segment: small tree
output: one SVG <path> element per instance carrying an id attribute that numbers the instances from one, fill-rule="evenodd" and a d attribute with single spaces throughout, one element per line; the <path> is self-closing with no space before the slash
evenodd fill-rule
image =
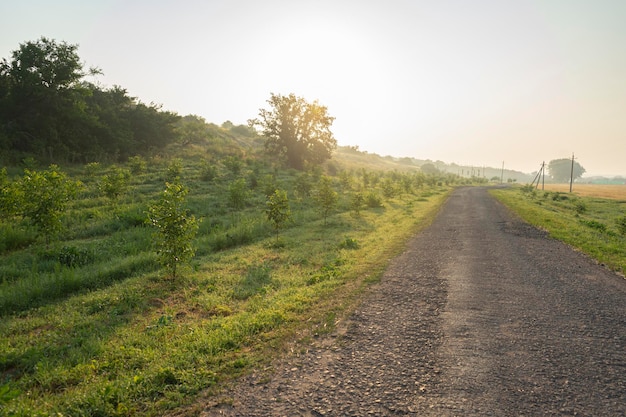
<path id="1" fill-rule="evenodd" d="M 128 189 L 131 176 L 131 172 L 129 170 L 115 167 L 110 174 L 103 175 L 99 185 L 100 192 L 109 199 L 114 206 L 115 206 L 120 196 L 126 193 Z"/>
<path id="2" fill-rule="evenodd" d="M 166 189 L 162 192 L 159 200 L 148 209 L 148 222 L 156 229 L 153 236 L 159 261 L 173 278 L 177 276 L 178 266 L 191 260 L 196 253 L 192 243 L 198 229 L 198 224 L 194 216 L 189 214 L 189 210 L 184 207 L 186 194 L 188 190 L 178 182 L 166 183 Z"/>
<path id="3" fill-rule="evenodd" d="M 357 192 L 352 195 L 351 203 L 351 207 L 354 217 L 359 217 L 360 213 L 363 208 L 365 204 L 365 198 L 361 192 Z"/>
<path id="4" fill-rule="evenodd" d="M 268 219 L 274 228 L 276 233 L 277 240 L 279 232 L 291 218 L 291 213 L 286 191 L 277 189 L 273 194 L 268 197 L 266 204 L 266 214 Z"/>
<path id="5" fill-rule="evenodd" d="M 182 173 L 182 161 L 179 157 L 171 160 L 166 169 L 166 181 L 173 182 L 177 182 L 180 177 Z"/>
<path id="6" fill-rule="evenodd" d="M 307 173 L 303 173 L 298 175 L 296 179 L 294 184 L 296 196 L 302 199 L 309 197 L 311 193 L 313 186 L 311 180 L 311 176 Z"/>
<path id="7" fill-rule="evenodd" d="M 147 171 L 147 163 L 145 159 L 141 156 L 140 155 L 136 155 L 128 158 L 128 165 L 130 169 L 133 174 L 141 174 Z"/>
<path id="8" fill-rule="evenodd" d="M 327 223 L 327 218 L 336 206 L 338 201 L 338 193 L 333 189 L 331 180 L 328 176 L 323 176 L 320 180 L 319 184 L 314 197 L 317 204 L 318 208 L 324 219 L 324 225 L 328 224 Z"/>
<path id="9" fill-rule="evenodd" d="M 68 202 L 75 196 L 82 183 L 70 180 L 56 165 L 50 165 L 48 170 L 39 172 L 26 169 L 20 184 L 20 190 L 23 196 L 21 207 L 23 216 L 29 218 L 34 225 L 43 233 L 47 243 L 62 230 L 61 216 L 65 213 Z"/>
<path id="10" fill-rule="evenodd" d="M 245 206 L 247 202 L 249 193 L 248 192 L 247 185 L 245 179 L 241 178 L 237 180 L 230 183 L 229 187 L 228 202 L 230 207 L 236 211 L 242 210 Z"/>

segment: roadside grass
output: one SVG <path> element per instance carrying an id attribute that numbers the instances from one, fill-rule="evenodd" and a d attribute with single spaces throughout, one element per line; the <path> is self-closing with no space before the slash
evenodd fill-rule
<path id="1" fill-rule="evenodd" d="M 490 190 L 492 194 L 526 221 L 535 226 L 545 230 L 553 237 L 560 240 L 590 256 L 614 271 L 622 274 L 626 273 L 626 227 L 620 225 L 626 223 L 626 201 L 616 198 L 585 197 L 568 193 L 536 190 L 528 187 L 510 187 L 512 188 Z"/>
<path id="2" fill-rule="evenodd" d="M 343 187 L 335 211 L 324 220 L 310 198 L 297 198 L 292 191 L 297 173 L 263 169 L 258 176 L 273 175 L 278 186 L 288 189 L 293 218 L 277 238 L 264 213 L 263 187 L 251 188 L 245 206 L 237 211 L 227 204 L 228 183 L 251 173 L 244 169 L 240 176 L 222 170 L 220 178 L 208 183 L 195 174 L 198 162 L 184 164 L 183 175 L 190 190 L 188 205 L 201 223 L 195 242 L 196 257 L 176 280 L 163 275 L 151 246 L 151 231 L 145 223 L 145 210 L 163 186 L 164 177 L 153 168 L 133 178 L 131 189 L 114 204 L 92 192 L 72 204 L 60 239 L 48 246 L 23 223 L 21 228 L 0 224 L 6 236 L 0 258 L 0 415 L 28 416 L 47 415 L 95 416 L 160 415 L 177 408 L 193 414 L 195 398 L 218 390 L 224 383 L 267 362 L 288 347 L 331 330 L 358 300 L 367 286 L 377 281 L 389 260 L 401 252 L 407 239 L 432 219 L 453 186 L 427 185 L 377 201 L 383 205 L 363 209 L 356 215 L 350 208 L 351 197 L 359 186 Z M 379 193 L 378 187 L 370 186 L 368 191 Z M 99 177 L 91 175 L 92 187 Z"/>

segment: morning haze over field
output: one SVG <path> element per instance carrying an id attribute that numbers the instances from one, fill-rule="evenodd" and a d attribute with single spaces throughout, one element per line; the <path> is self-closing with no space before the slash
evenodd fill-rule
<path id="1" fill-rule="evenodd" d="M 87 65 L 101 68 L 104 74 L 92 80 L 105 86 L 121 85 L 142 102 L 163 104 L 163 108 L 182 115 L 194 114 L 219 124 L 230 119 L 237 126 L 256 116 L 270 94 L 295 94 L 311 101 L 318 99 L 335 119 L 332 130 L 340 145 L 357 146 L 366 152 L 468 165 L 507 168 L 529 173 L 538 170 L 542 161 L 571 157 L 573 152 L 586 170 L 585 176 L 626 174 L 623 161 L 626 150 L 626 81 L 626 24 L 626 3 L 620 0 L 578 1 L 372 1 L 184 1 L 174 2 L 132 1 L 85 2 L 66 0 L 54 2 L 28 1 L 0 3 L 0 56 L 6 57 L 22 43 L 45 37 L 79 45 L 79 54 Z"/>

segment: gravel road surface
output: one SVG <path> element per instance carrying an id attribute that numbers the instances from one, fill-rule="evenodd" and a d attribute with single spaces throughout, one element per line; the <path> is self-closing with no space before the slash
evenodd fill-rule
<path id="1" fill-rule="evenodd" d="M 485 188 L 460 188 L 453 193 L 431 226 L 412 238 L 403 254 L 393 261 L 383 277 L 336 333 L 316 341 L 306 353 L 290 355 L 276 362 L 272 371 L 249 375 L 205 407 L 202 416 L 622 416 L 626 415 L 626 280 L 513 216 L 507 209 L 491 197 Z"/>

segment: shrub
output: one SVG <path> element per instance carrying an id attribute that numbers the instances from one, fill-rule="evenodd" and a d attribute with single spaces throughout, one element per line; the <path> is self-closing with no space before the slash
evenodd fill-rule
<path id="1" fill-rule="evenodd" d="M 181 177 L 182 169 L 182 160 L 179 158 L 175 158 L 168 164 L 165 175 L 165 180 L 169 182 L 175 182 L 177 178 Z"/>
<path id="2" fill-rule="evenodd" d="M 626 236 L 626 216 L 622 216 L 615 220 L 620 234 Z"/>
<path id="3" fill-rule="evenodd" d="M 128 158 L 128 165 L 130 169 L 130 171 L 134 174 L 139 174 L 144 173 L 147 169 L 147 163 L 145 159 L 141 156 L 137 155 L 138 156 L 133 156 Z"/>
<path id="4" fill-rule="evenodd" d="M 103 176 L 99 185 L 100 192 L 110 200 L 112 204 L 116 204 L 116 203 L 120 196 L 127 192 L 130 182 L 131 174 L 130 170 L 114 167 L 111 173 Z"/>
<path id="5" fill-rule="evenodd" d="M 375 192 L 369 192 L 366 197 L 366 201 L 367 207 L 372 208 L 379 208 L 383 207 L 383 202 L 381 197 Z"/>
<path id="6" fill-rule="evenodd" d="M 362 193 L 358 192 L 352 195 L 352 197 L 350 207 L 352 211 L 354 216 L 357 217 L 359 216 L 361 211 L 365 204 L 365 199 Z"/>
<path id="7" fill-rule="evenodd" d="M 215 179 L 218 175 L 218 170 L 217 166 L 213 164 L 208 161 L 203 161 L 200 168 L 200 178 L 204 181 L 211 181 Z"/>
<path id="8" fill-rule="evenodd" d="M 23 217 L 28 217 L 31 221 L 44 235 L 48 243 L 62 228 L 61 216 L 63 215 L 70 200 L 74 198 L 82 183 L 70 180 L 56 165 L 51 165 L 47 171 L 31 171 L 25 168 L 25 174 L 20 184 L 20 188 L 24 198 L 21 205 Z"/>
<path id="9" fill-rule="evenodd" d="M 346 237 L 339 245 L 340 250 L 341 249 L 358 249 L 359 247 L 358 241 L 352 238 Z"/>
<path id="10" fill-rule="evenodd" d="M 247 202 L 249 195 L 245 179 L 241 178 L 229 184 L 228 195 L 228 202 L 230 207 L 236 211 L 242 210 L 245 206 Z"/>
<path id="11" fill-rule="evenodd" d="M 85 170 L 88 177 L 94 177 L 100 172 L 101 168 L 101 164 L 98 162 L 90 162 L 85 165 Z"/>
<path id="12" fill-rule="evenodd" d="M 587 207 L 585 203 L 582 201 L 576 201 L 574 205 L 574 209 L 576 213 L 581 214 L 585 213 L 587 211 Z"/>
<path id="13" fill-rule="evenodd" d="M 58 260 L 60 264 L 71 268 L 83 266 L 93 261 L 93 253 L 88 250 L 84 248 L 78 248 L 74 246 L 64 246 L 60 251 L 58 255 Z"/>

